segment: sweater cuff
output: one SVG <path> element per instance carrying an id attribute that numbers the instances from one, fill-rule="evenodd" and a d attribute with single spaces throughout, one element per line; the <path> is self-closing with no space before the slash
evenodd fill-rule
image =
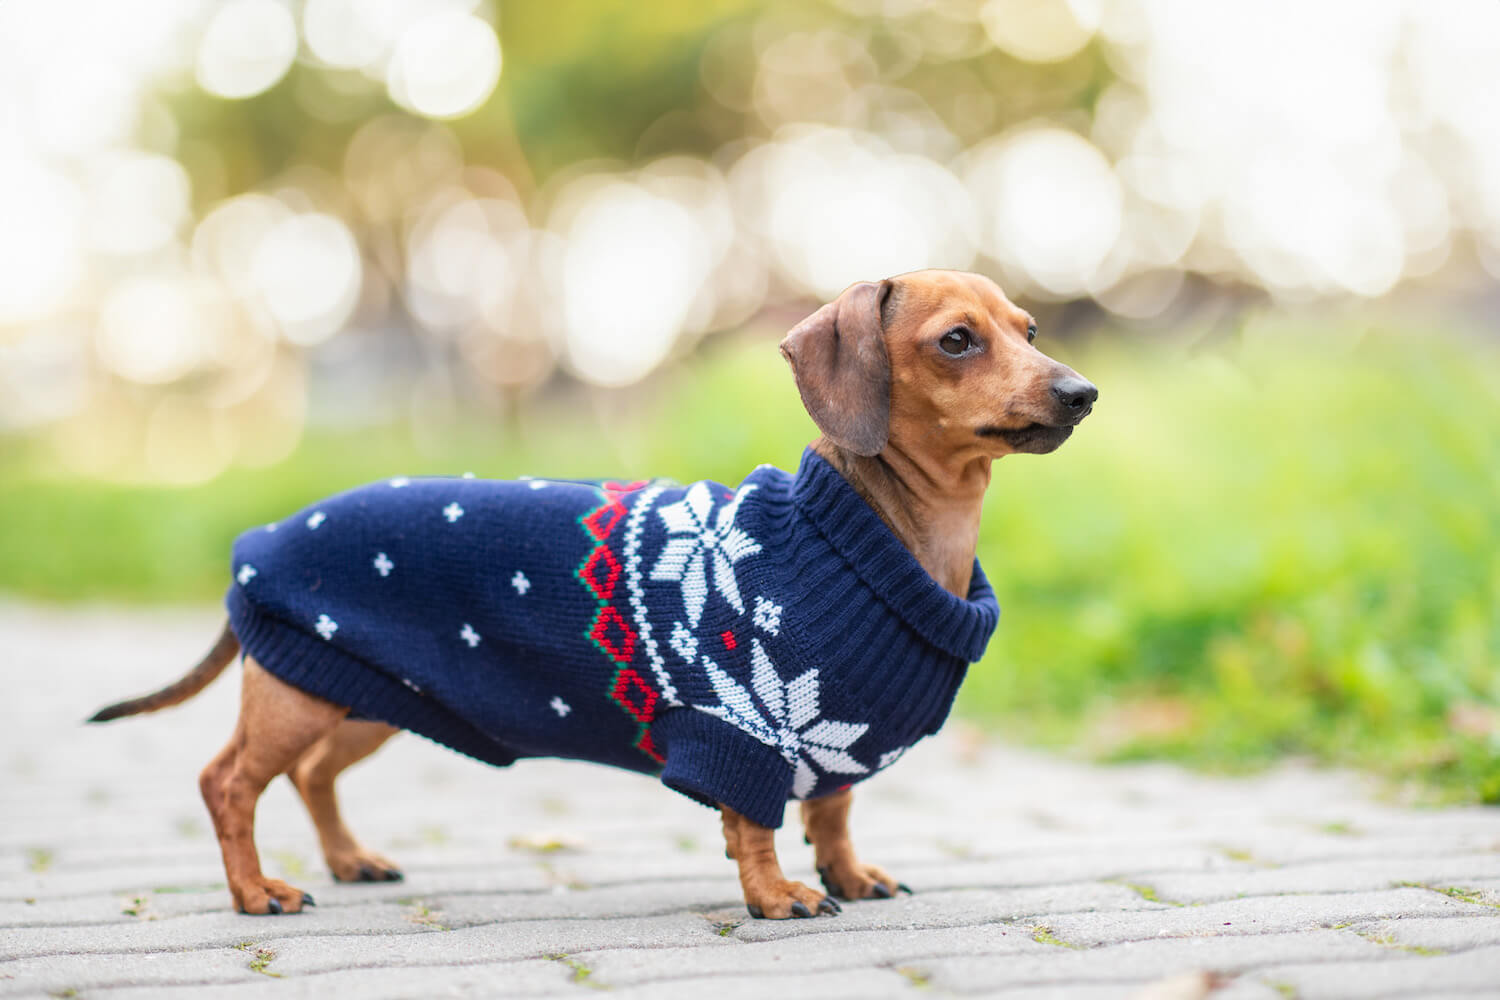
<path id="1" fill-rule="evenodd" d="M 651 725 L 652 742 L 664 749 L 666 762 L 660 776 L 664 784 L 710 807 L 726 805 L 757 824 L 774 829 L 782 825 L 793 782 L 793 772 L 778 750 L 767 745 L 714 716 L 690 707 L 671 710 Z"/>

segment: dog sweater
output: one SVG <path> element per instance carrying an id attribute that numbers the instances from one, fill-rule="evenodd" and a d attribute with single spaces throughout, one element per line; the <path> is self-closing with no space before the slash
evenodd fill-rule
<path id="1" fill-rule="evenodd" d="M 968 665 L 982 655 L 1000 611 L 977 560 L 967 600 L 943 590 L 833 466 L 808 449 L 795 476 L 761 465 L 736 490 L 708 481 L 690 484 L 401 477 L 353 489 L 241 536 L 235 543 L 227 608 L 244 651 L 272 673 L 306 692 L 351 708 L 351 717 L 385 721 L 495 765 L 538 756 L 577 758 L 646 772 L 704 804 L 724 803 L 762 826 L 779 827 L 788 799 L 827 795 L 882 769 L 943 723 Z"/>

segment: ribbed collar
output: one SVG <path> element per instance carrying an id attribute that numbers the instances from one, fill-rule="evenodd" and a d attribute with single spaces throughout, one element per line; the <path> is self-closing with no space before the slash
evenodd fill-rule
<path id="1" fill-rule="evenodd" d="M 979 660 L 998 622 L 1001 609 L 976 557 L 967 600 L 956 597 L 934 580 L 844 477 L 810 448 L 805 450 L 791 488 L 792 501 L 886 605 L 930 644 L 969 663 Z"/>

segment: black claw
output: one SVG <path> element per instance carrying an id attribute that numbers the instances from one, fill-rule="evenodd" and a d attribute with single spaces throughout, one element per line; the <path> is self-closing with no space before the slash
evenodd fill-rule
<path id="1" fill-rule="evenodd" d="M 803 837 L 805 845 L 812 845 L 812 841 L 809 835 L 808 836 L 805 832 Z"/>
<path id="2" fill-rule="evenodd" d="M 829 874 L 830 868 L 826 866 L 818 869 L 820 879 L 826 890 L 830 895 L 842 897 L 844 894 L 840 886 L 832 880 Z"/>
<path id="3" fill-rule="evenodd" d="M 801 918 L 812 917 L 812 912 L 801 900 L 794 900 L 791 907 L 791 911 L 794 916 Z"/>
<path id="4" fill-rule="evenodd" d="M 404 873 L 397 869 L 385 869 L 383 873 L 385 881 L 396 882 L 404 881 Z"/>
<path id="5" fill-rule="evenodd" d="M 302 905 L 305 907 L 313 907 L 317 905 L 314 898 L 311 894 L 304 892 L 302 896 Z"/>
<path id="6" fill-rule="evenodd" d="M 378 880 L 376 871 L 373 867 L 367 864 L 361 864 L 358 872 L 357 881 L 366 882 L 373 882 Z"/>
<path id="7" fill-rule="evenodd" d="M 747 910 L 751 917 L 758 919 L 762 919 L 764 915 L 762 908 L 754 904 L 747 904 Z"/>
<path id="8" fill-rule="evenodd" d="M 728 847 L 726 846 L 724 853 L 725 858 L 729 860 L 734 860 L 734 856 Z"/>
<path id="9" fill-rule="evenodd" d="M 898 882 L 897 885 L 897 890 L 906 894 L 909 895 L 913 894 L 913 891 L 907 884 Z"/>
<path id="10" fill-rule="evenodd" d="M 278 899 L 271 897 L 268 902 L 268 913 L 273 914 L 283 914 L 283 909 L 282 905 Z"/>
<path id="11" fill-rule="evenodd" d="M 841 907 L 835 900 L 830 897 L 825 897 L 818 903 L 818 912 L 833 915 L 841 914 Z"/>
<path id="12" fill-rule="evenodd" d="M 873 884 L 872 895 L 876 898 L 883 899 L 890 898 L 892 894 L 890 889 L 883 883 L 878 881 Z"/>

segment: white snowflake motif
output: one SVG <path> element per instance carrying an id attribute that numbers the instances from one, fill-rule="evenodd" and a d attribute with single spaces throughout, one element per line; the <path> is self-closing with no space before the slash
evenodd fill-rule
<path id="1" fill-rule="evenodd" d="M 783 608 L 762 596 L 756 596 L 753 620 L 755 625 L 773 636 L 779 635 L 780 618 Z"/>
<path id="2" fill-rule="evenodd" d="M 815 667 L 785 684 L 757 638 L 752 640 L 752 688 L 772 719 L 768 722 L 756 707 L 749 692 L 706 656 L 701 659 L 721 704 L 713 707 L 696 706 L 699 710 L 721 718 L 765 743 L 778 748 L 786 760 L 794 765 L 793 795 L 803 799 L 815 789 L 819 777 L 809 763 L 809 758 L 829 774 L 864 775 L 870 770 L 846 751 L 868 730 L 868 724 L 820 720 L 818 671 Z"/>
<path id="3" fill-rule="evenodd" d="M 389 486 L 394 489 L 403 488 L 410 485 L 411 480 L 406 477 L 397 477 L 389 480 Z"/>
<path id="4" fill-rule="evenodd" d="M 382 577 L 388 577 L 391 571 L 395 568 L 395 564 L 390 560 L 386 553 L 382 552 L 377 553 L 373 561 L 372 565 Z"/>
<path id="5" fill-rule="evenodd" d="M 885 752 L 880 757 L 876 766 L 876 770 L 883 770 L 898 760 L 906 751 L 908 747 L 898 747 L 900 748 Z"/>
<path id="6" fill-rule="evenodd" d="M 266 525 L 264 530 L 268 533 L 273 533 L 277 531 L 279 527 L 279 523 L 273 522 Z"/>
<path id="7" fill-rule="evenodd" d="M 236 579 L 241 586 L 247 586 L 251 579 L 258 575 L 258 571 L 250 564 L 242 564 L 236 575 Z"/>
<path id="8" fill-rule="evenodd" d="M 547 487 L 549 483 L 543 480 L 534 480 L 529 483 L 529 488 L 532 490 L 539 490 Z"/>
<path id="9" fill-rule="evenodd" d="M 531 587 L 530 581 L 522 571 L 517 570 L 510 582 L 512 586 L 520 596 L 524 596 Z"/>
<path id="10" fill-rule="evenodd" d="M 548 705 L 560 718 L 564 717 L 571 711 L 571 707 L 559 696 L 555 696 Z"/>
<path id="11" fill-rule="evenodd" d="M 320 614 L 314 626 L 319 635 L 326 640 L 330 640 L 339 627 L 337 623 L 330 618 L 327 614 Z"/>
<path id="12" fill-rule="evenodd" d="M 475 479 L 475 473 L 471 471 L 466 471 L 462 474 L 461 478 L 466 479 Z"/>
<path id="13" fill-rule="evenodd" d="M 670 535 L 651 573 L 652 580 L 680 582 L 689 626 L 698 626 L 708 596 L 707 565 L 711 560 L 715 588 L 736 611 L 743 614 L 745 610 L 733 569 L 733 563 L 761 551 L 761 545 L 733 523 L 742 501 L 757 487 L 753 484 L 744 485 L 719 511 L 711 527 L 709 519 L 713 503 L 707 484 L 700 482 L 690 487 L 682 500 L 660 508 L 659 513 Z"/>
<path id="14" fill-rule="evenodd" d="M 446 506 L 442 511 L 443 516 L 447 519 L 450 524 L 455 522 L 464 515 L 464 509 L 455 501 Z"/>
<path id="15" fill-rule="evenodd" d="M 462 640 L 467 643 L 471 649 L 477 647 L 481 640 L 481 636 L 476 632 L 470 624 L 464 623 L 459 635 Z"/>
<path id="16" fill-rule="evenodd" d="M 670 645 L 689 663 L 695 662 L 697 653 L 698 642 L 695 636 L 680 622 L 674 622 L 672 632 L 669 639 Z"/>
<path id="17" fill-rule="evenodd" d="M 308 529 L 316 531 L 327 518 L 325 513 L 320 510 L 310 515 L 305 522 Z"/>

